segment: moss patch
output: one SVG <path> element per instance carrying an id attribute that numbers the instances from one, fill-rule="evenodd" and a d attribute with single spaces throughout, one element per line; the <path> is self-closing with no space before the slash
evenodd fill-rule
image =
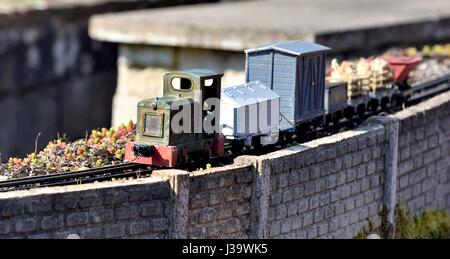
<path id="1" fill-rule="evenodd" d="M 445 210 L 426 210 L 419 216 L 412 216 L 408 210 L 402 205 L 397 205 L 395 211 L 395 216 L 394 220 L 395 222 L 394 239 L 446 239 L 450 238 L 450 214 Z M 379 227 L 375 227 L 373 223 L 369 220 L 368 225 L 364 227 L 360 231 L 354 238 L 357 239 L 365 239 L 370 234 L 375 233 L 381 236 L 381 238 L 388 238 L 387 233 L 389 233 L 386 218 L 387 209 L 383 209 L 379 214 L 383 218 L 382 223 Z"/>

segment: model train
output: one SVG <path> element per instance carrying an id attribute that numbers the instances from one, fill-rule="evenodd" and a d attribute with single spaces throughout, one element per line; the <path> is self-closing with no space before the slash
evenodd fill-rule
<path id="1" fill-rule="evenodd" d="M 380 88 L 363 95 L 348 97 L 349 82 L 339 82 L 326 84 L 326 54 L 331 48 L 314 43 L 303 41 L 290 41 L 271 44 L 246 50 L 246 84 L 221 89 L 222 74 L 202 69 L 168 73 L 164 76 L 163 97 L 150 98 L 140 101 L 137 106 L 136 140 L 126 145 L 125 159 L 130 162 L 167 167 L 173 167 L 187 163 L 190 159 L 200 156 L 219 157 L 224 155 L 224 145 L 229 143 L 235 151 L 247 147 L 255 147 L 276 144 L 281 136 L 285 137 L 294 134 L 302 134 L 305 128 L 338 122 L 343 117 L 351 118 L 356 114 L 362 114 L 368 109 L 385 108 L 394 102 L 402 101 L 403 95 L 395 84 L 389 87 Z M 443 81 L 448 87 L 449 77 Z"/>

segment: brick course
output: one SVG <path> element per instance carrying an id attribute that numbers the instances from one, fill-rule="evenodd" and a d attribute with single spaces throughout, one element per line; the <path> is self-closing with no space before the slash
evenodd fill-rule
<path id="1" fill-rule="evenodd" d="M 204 173 L 196 174 L 192 174 L 190 178 L 189 203 L 189 209 L 188 232 L 189 238 L 249 238 L 250 216 L 250 202 L 254 177 L 251 167 L 247 166 L 235 166 L 217 169 Z"/>
<path id="2" fill-rule="evenodd" d="M 157 178 L 151 178 L 135 182 L 88 184 L 82 187 L 74 186 L 39 189 L 28 192 L 24 191 L 5 193 L 0 194 L 0 238 L 66 238 L 70 234 L 76 234 L 83 238 L 126 238 L 138 235 L 150 235 L 156 238 L 168 238 L 168 218 L 164 208 L 168 207 L 170 188 L 167 182 Z M 142 192 L 147 196 L 141 196 Z"/>

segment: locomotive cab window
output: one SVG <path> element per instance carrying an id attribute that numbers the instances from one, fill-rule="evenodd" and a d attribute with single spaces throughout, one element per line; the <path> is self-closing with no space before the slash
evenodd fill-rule
<path id="1" fill-rule="evenodd" d="M 180 91 L 188 91 L 192 89 L 193 84 L 191 80 L 186 78 L 178 77 L 171 79 L 171 85 L 173 89 Z"/>
<path id="2" fill-rule="evenodd" d="M 143 134 L 147 136 L 156 137 L 163 137 L 163 114 L 152 114 L 148 113 L 144 115 L 144 117 Z"/>
<path id="3" fill-rule="evenodd" d="M 213 85 L 214 83 L 214 79 L 208 79 L 204 80 L 204 85 L 207 87 L 209 87 Z"/>

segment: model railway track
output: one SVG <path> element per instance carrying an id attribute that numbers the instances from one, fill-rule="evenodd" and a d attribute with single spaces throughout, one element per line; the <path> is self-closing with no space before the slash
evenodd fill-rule
<path id="1" fill-rule="evenodd" d="M 9 180 L 0 182 L 0 192 L 19 190 L 43 187 L 59 186 L 88 183 L 104 181 L 123 178 L 138 177 L 151 174 L 152 170 L 145 165 L 130 163 L 124 164 L 92 169 L 75 172 L 56 173 L 54 174 L 16 179 Z"/>

